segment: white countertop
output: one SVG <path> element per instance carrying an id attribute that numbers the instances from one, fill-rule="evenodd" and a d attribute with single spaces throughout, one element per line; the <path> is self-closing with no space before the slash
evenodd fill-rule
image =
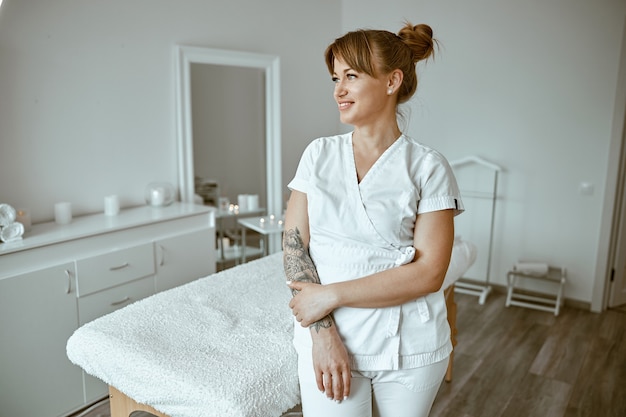
<path id="1" fill-rule="evenodd" d="M 26 250 L 67 241 L 116 231 L 158 222 L 162 222 L 178 218 L 216 211 L 215 208 L 199 205 L 177 202 L 165 207 L 140 206 L 121 210 L 117 216 L 107 216 L 102 213 L 74 217 L 71 223 L 64 225 L 59 225 L 54 222 L 33 224 L 30 231 L 25 232 L 21 240 L 5 243 L 0 243 L 0 256 L 14 252 Z"/>

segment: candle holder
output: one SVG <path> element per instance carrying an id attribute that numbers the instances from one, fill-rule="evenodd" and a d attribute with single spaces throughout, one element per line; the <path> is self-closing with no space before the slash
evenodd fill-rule
<path id="1" fill-rule="evenodd" d="M 165 182 L 152 182 L 146 186 L 145 193 L 145 200 L 148 205 L 155 207 L 162 207 L 170 205 L 174 200 L 174 196 L 175 192 L 174 187 L 172 184 Z"/>
<path id="2" fill-rule="evenodd" d="M 16 222 L 18 222 L 22 224 L 25 232 L 29 232 L 32 226 L 31 215 L 30 211 L 31 210 L 22 208 L 16 210 Z"/>

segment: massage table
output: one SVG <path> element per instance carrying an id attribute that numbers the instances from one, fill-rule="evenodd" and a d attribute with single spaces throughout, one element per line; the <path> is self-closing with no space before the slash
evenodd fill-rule
<path id="1" fill-rule="evenodd" d="M 288 305 L 292 293 L 286 285 L 281 253 L 276 253 L 151 296 L 83 325 L 69 339 L 66 347 L 68 358 L 86 372 L 110 385 L 111 417 L 128 417 L 133 411 L 146 411 L 159 417 L 279 417 L 300 403 L 297 370 L 297 358 L 292 343 L 293 317 Z M 457 237 L 454 245 L 452 258 L 444 284 L 453 341 L 455 345 L 455 308 L 453 294 L 454 283 L 475 261 L 475 246 Z M 451 380 L 452 359 L 445 379 Z"/>

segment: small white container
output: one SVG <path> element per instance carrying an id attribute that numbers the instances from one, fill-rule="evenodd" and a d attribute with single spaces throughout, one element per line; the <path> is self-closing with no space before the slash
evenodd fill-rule
<path id="1" fill-rule="evenodd" d="M 60 225 L 70 224 L 72 220 L 72 207 L 70 202 L 60 202 L 55 204 L 54 209 L 55 218 L 55 222 Z"/>
<path id="2" fill-rule="evenodd" d="M 110 195 L 105 197 L 104 198 L 104 214 L 108 216 L 114 216 L 118 214 L 120 209 L 119 199 L 117 195 Z"/>
<path id="3" fill-rule="evenodd" d="M 162 182 L 154 182 L 147 185 L 145 192 L 145 200 L 148 205 L 155 207 L 162 207 L 170 205 L 174 200 L 175 195 L 175 191 L 174 187 L 170 183 Z"/>
<path id="4" fill-rule="evenodd" d="M 258 210 L 259 206 L 259 195 L 255 195 L 249 194 L 251 195 L 247 195 L 247 208 L 249 211 L 253 211 Z"/>
<path id="5" fill-rule="evenodd" d="M 237 199 L 240 213 L 241 212 L 245 212 L 249 210 L 248 205 L 248 195 L 246 194 L 239 194 Z"/>

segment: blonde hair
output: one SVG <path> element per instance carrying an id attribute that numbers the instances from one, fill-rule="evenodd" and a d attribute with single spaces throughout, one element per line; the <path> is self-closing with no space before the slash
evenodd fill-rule
<path id="1" fill-rule="evenodd" d="M 325 61 L 331 76 L 334 72 L 334 64 L 335 58 L 341 59 L 350 67 L 356 71 L 376 77 L 380 74 L 387 74 L 396 69 L 402 70 L 403 75 L 403 81 L 398 93 L 398 104 L 403 103 L 409 100 L 416 91 L 418 82 L 416 72 L 416 63 L 434 56 L 434 51 L 437 40 L 433 38 L 433 32 L 430 26 L 423 24 L 413 25 L 407 21 L 397 34 L 384 30 L 361 29 L 347 33 L 328 46 L 325 52 Z"/>

